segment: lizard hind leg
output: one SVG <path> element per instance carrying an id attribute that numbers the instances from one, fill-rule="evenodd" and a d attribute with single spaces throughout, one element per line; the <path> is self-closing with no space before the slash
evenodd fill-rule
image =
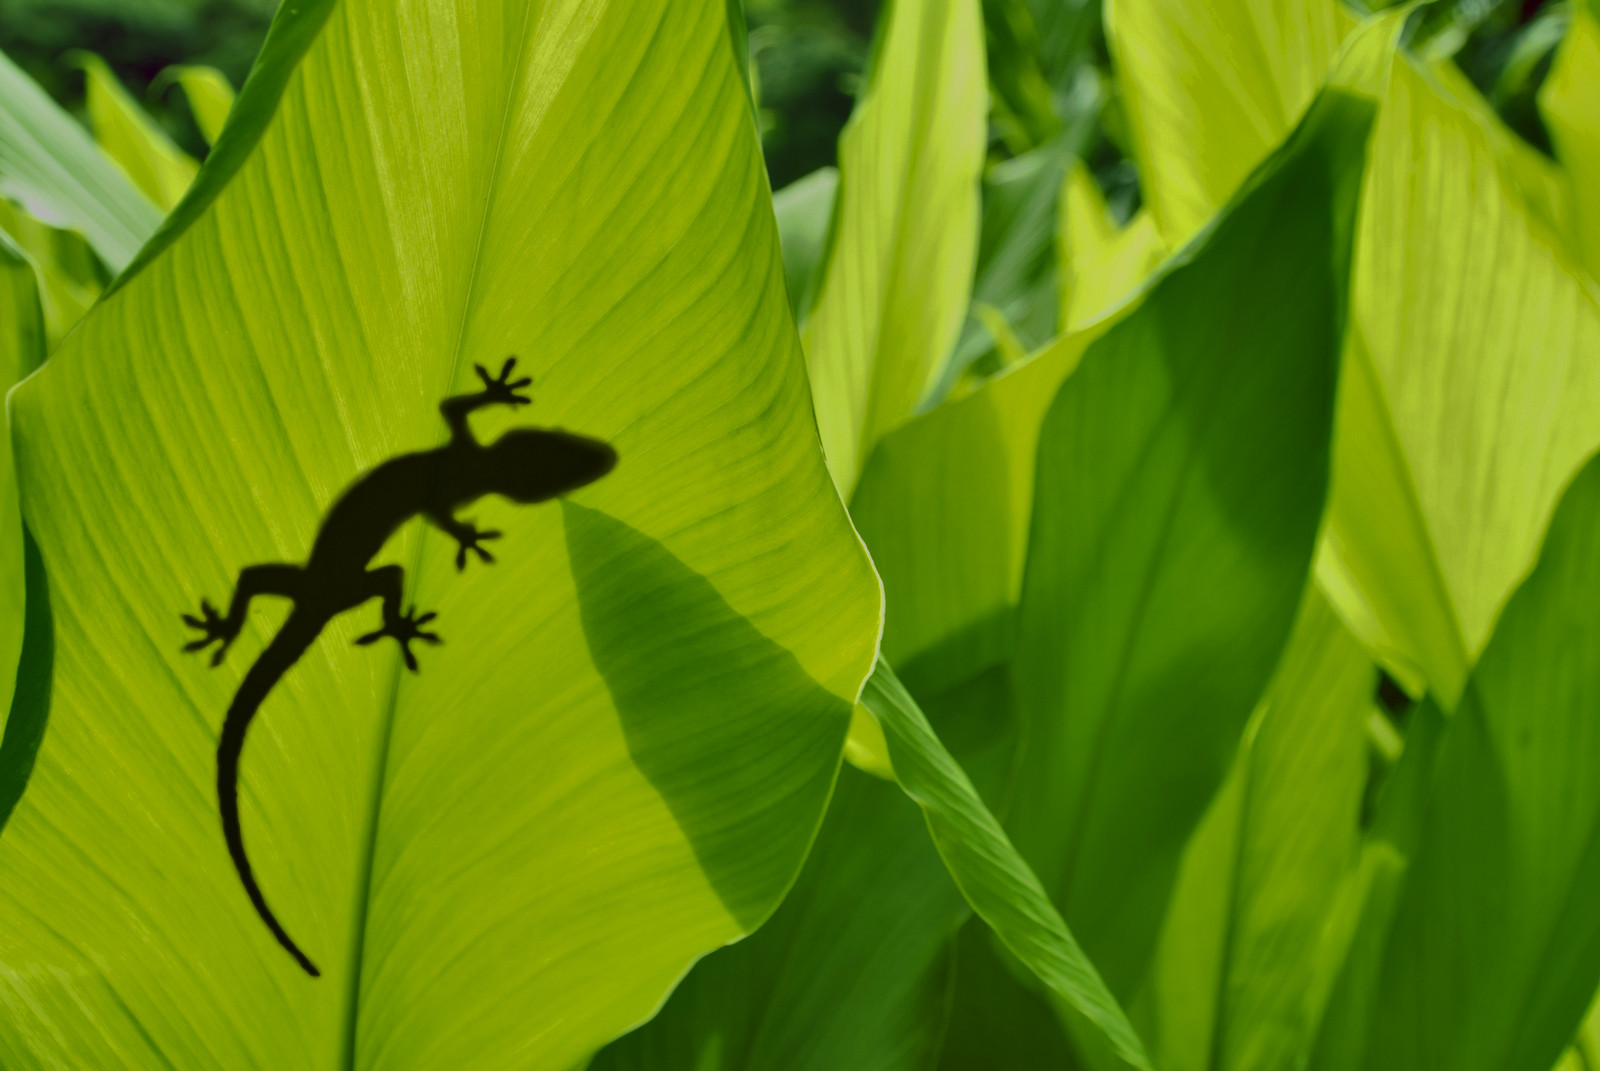
<path id="1" fill-rule="evenodd" d="M 185 624 L 201 632 L 201 636 L 185 645 L 184 650 L 191 652 L 199 651 L 215 643 L 219 644 L 211 660 L 212 667 L 220 665 L 232 643 L 242 630 L 252 598 L 270 594 L 298 600 L 304 589 L 304 571 L 298 566 L 278 563 L 247 566 L 241 572 L 226 615 L 220 615 L 207 599 L 201 599 L 201 617 L 185 614 L 181 616 Z"/>
<path id="2" fill-rule="evenodd" d="M 381 597 L 383 609 L 383 624 L 381 628 L 358 638 L 354 643 L 364 646 L 369 645 L 384 637 L 390 637 L 398 642 L 404 662 L 413 673 L 420 668 L 409 644 L 415 639 L 437 646 L 443 642 L 439 635 L 421 628 L 438 616 L 433 611 L 417 616 L 415 606 L 402 611 L 403 570 L 399 566 L 391 565 L 367 571 L 365 577 L 371 586 L 368 598 Z"/>

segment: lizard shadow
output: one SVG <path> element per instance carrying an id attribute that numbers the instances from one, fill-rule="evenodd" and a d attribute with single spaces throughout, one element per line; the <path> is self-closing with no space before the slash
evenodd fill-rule
<path id="1" fill-rule="evenodd" d="M 264 596 L 288 597 L 294 605 L 286 620 L 247 671 L 224 718 L 217 749 L 217 788 L 224 838 L 238 876 L 256 912 L 281 945 L 311 977 L 321 971 L 288 934 L 267 904 L 246 852 L 238 805 L 239 769 L 247 730 L 271 691 L 335 617 L 374 599 L 381 600 L 382 626 L 355 641 L 362 646 L 392 637 L 409 669 L 419 669 L 411 642 L 440 643 L 440 637 L 425 628 L 437 615 L 402 607 L 405 576 L 400 565 L 370 566 L 391 536 L 412 519 L 420 516 L 457 541 L 456 567 L 464 570 L 470 552 L 489 564 L 495 557 L 483 544 L 500 536 L 457 517 L 457 511 L 491 494 L 525 506 L 548 502 L 606 476 L 618 462 L 614 449 L 604 442 L 557 429 L 516 427 L 488 445 L 477 441 L 467 421 L 472 413 L 495 405 L 515 409 L 532 401 L 520 392 L 533 382 L 529 376 L 514 380 L 516 357 L 508 358 L 497 377 L 476 365 L 483 390 L 445 398 L 439 409 L 451 435 L 442 446 L 395 456 L 363 474 L 334 501 L 322 520 L 305 561 L 258 564 L 243 568 L 224 614 L 202 598 L 199 615 L 182 614 L 183 623 L 200 634 L 183 649 L 196 653 L 216 644 L 210 664 L 219 665 L 242 630 L 253 599 Z"/>
<path id="2" fill-rule="evenodd" d="M 766 917 L 791 882 L 806 853 L 833 784 L 837 756 L 848 724 L 851 705 L 816 682 L 789 651 L 767 637 L 728 604 L 712 583 L 657 541 L 615 518 L 563 499 L 561 508 L 583 631 L 594 663 L 613 700 L 632 760 L 665 801 L 717 896 L 742 929 L 751 930 Z"/>

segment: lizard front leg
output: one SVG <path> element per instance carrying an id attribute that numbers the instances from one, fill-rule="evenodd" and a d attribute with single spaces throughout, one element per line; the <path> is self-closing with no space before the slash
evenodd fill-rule
<path id="1" fill-rule="evenodd" d="M 456 563 L 458 571 L 464 570 L 469 550 L 476 553 L 484 563 L 493 563 L 495 558 L 481 542 L 500 538 L 503 534 L 497 530 L 479 531 L 474 522 L 458 520 L 445 510 L 430 510 L 426 515 L 433 524 L 456 540 L 458 544 Z"/>

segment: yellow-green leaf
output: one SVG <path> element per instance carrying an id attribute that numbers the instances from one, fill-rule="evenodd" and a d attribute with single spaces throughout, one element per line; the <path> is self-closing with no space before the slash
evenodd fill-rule
<path id="1" fill-rule="evenodd" d="M 840 177 L 828 258 L 803 336 L 819 426 L 831 474 L 847 500 L 876 441 L 908 418 L 941 374 L 966 313 L 978 236 L 979 178 L 985 151 L 986 80 L 979 0 L 895 0 L 886 7 L 867 88 L 839 143 Z"/>
<path id="2" fill-rule="evenodd" d="M 1158 0 L 1107 0 L 1106 29 L 1119 76 L 1140 169 L 1142 192 L 1168 248 L 1180 246 L 1229 198 L 1254 167 L 1290 133 L 1322 83 L 1339 46 L 1357 21 L 1338 0 L 1219 0 L 1175 5 Z"/>
<path id="3" fill-rule="evenodd" d="M 654 1011 L 694 959 L 756 928 L 795 878 L 831 790 L 853 702 L 871 665 L 880 619 L 880 591 L 820 455 L 759 147 L 720 0 L 436 4 L 425 13 L 375 0 L 284 5 L 218 147 L 166 229 L 12 401 L 25 514 L 48 569 L 56 646 L 50 724 L 29 786 L 0 838 L 0 1063 L 6 1066 L 525 1067 L 567 1070 Z M 504 535 L 459 572 L 454 541 L 407 523 L 375 559 L 402 567 L 406 603 L 437 613 L 443 646 L 419 648 L 420 673 L 407 673 L 393 647 L 352 645 L 383 619 L 375 603 L 338 616 L 266 699 L 241 760 L 242 831 L 264 898 L 322 975 L 303 973 L 252 909 L 223 841 L 216 795 L 218 732 L 241 679 L 284 619 L 285 604 L 262 603 L 218 670 L 185 653 L 181 613 L 226 597 L 246 565 L 303 562 L 331 502 L 373 465 L 447 442 L 441 399 L 483 389 L 473 364 L 497 371 L 511 353 L 534 381 L 531 408 L 482 413 L 471 432 L 486 445 L 511 428 L 556 427 L 612 445 L 617 469 L 556 505 L 485 498 L 462 515 Z"/>
<path id="4" fill-rule="evenodd" d="M 1062 208 L 1056 241 L 1060 290 L 1060 325 L 1064 333 L 1080 329 L 1116 306 L 1151 272 L 1166 251 L 1153 216 L 1148 210 L 1142 210 L 1120 229 L 1111 217 L 1097 184 L 1081 163 L 1070 170 L 1062 187 Z"/>
<path id="5" fill-rule="evenodd" d="M 1408 57 L 1396 56 L 1383 83 L 1358 236 L 1352 312 L 1366 353 L 1351 354 L 1350 364 L 1371 357 L 1366 415 L 1342 414 L 1330 530 L 1365 605 L 1346 614 L 1352 622 L 1369 613 L 1402 656 L 1397 660 L 1418 670 L 1450 709 L 1506 598 L 1532 562 L 1562 487 L 1600 441 L 1600 362 L 1600 308 L 1593 289 L 1574 271 L 1557 237 L 1531 215 L 1497 154 L 1487 112 L 1443 91 Z M 1388 485 L 1410 493 L 1371 493 L 1362 475 L 1373 467 L 1345 462 L 1353 454 L 1391 448 Z M 1381 520 L 1373 504 L 1380 499 L 1395 510 Z M 1352 385 L 1366 378 L 1367 367 L 1347 374 Z M 1388 46 L 1369 34 L 1369 47 Z"/>

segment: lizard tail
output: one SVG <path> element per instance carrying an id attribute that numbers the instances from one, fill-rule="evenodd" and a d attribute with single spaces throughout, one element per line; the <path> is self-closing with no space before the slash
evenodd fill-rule
<path id="1" fill-rule="evenodd" d="M 314 641 L 320 629 L 297 620 L 294 612 L 248 672 L 228 710 L 218 744 L 217 785 L 224 836 L 239 878 L 258 914 L 279 942 L 310 976 L 319 977 L 321 972 L 288 935 L 269 907 L 255 879 L 243 842 L 238 803 L 238 779 L 239 763 L 248 727 L 271 689 Z"/>

